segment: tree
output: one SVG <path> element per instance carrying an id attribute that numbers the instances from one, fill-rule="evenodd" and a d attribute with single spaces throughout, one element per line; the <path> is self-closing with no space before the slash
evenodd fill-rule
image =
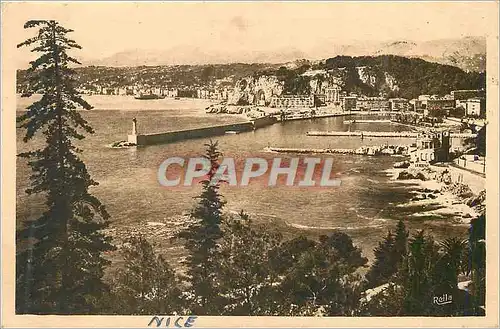
<path id="1" fill-rule="evenodd" d="M 423 231 L 419 231 L 409 242 L 407 251 L 402 255 L 400 266 L 390 282 L 385 285 L 376 288 L 377 292 L 369 298 L 365 298 L 360 310 L 362 315 L 381 316 L 398 316 L 407 315 L 420 316 L 439 316 L 480 315 L 485 313 L 480 308 L 480 303 L 474 295 L 475 291 L 475 285 L 469 286 L 469 290 L 474 291 L 471 297 L 468 292 L 458 289 L 458 275 L 467 273 L 467 265 L 472 268 L 470 258 L 474 257 L 467 249 L 464 241 L 459 238 L 448 238 L 437 245 L 431 236 L 425 236 Z M 479 234 L 481 223 L 473 221 L 476 226 L 471 230 L 470 239 L 475 240 Z M 439 304 L 433 300 L 445 296 L 451 296 L 452 303 Z M 406 239 L 407 233 L 403 225 L 398 225 L 398 231 L 402 232 L 402 240 Z"/>
<path id="2" fill-rule="evenodd" d="M 442 255 L 437 265 L 441 269 L 435 274 L 439 275 L 443 285 L 443 289 L 449 292 L 457 289 L 458 281 L 458 275 L 466 270 L 463 263 L 466 246 L 465 241 L 456 237 L 450 237 L 441 242 L 440 245 L 442 249 Z"/>
<path id="3" fill-rule="evenodd" d="M 23 313 L 48 313 L 69 314 L 94 312 L 97 301 L 108 288 L 102 281 L 104 267 L 109 263 L 103 258 L 102 254 L 113 249 L 109 238 L 104 236 L 101 230 L 107 227 L 109 215 L 99 200 L 89 193 L 89 188 L 98 184 L 90 176 L 85 165 L 77 156 L 81 151 L 73 145 L 73 141 L 84 139 L 83 133 L 93 133 L 93 129 L 76 109 L 81 106 L 88 111 L 92 107 L 80 97 L 75 88 L 74 70 L 70 68 L 70 64 L 81 64 L 67 54 L 68 50 L 82 48 L 74 41 L 65 36 L 72 31 L 61 26 L 55 21 L 32 20 L 25 23 L 24 28 L 38 28 L 38 34 L 17 46 L 33 46 L 32 51 L 41 53 L 40 57 L 30 63 L 31 67 L 27 71 L 29 87 L 23 96 L 28 97 L 40 90 L 43 98 L 27 107 L 27 112 L 18 117 L 19 126 L 27 131 L 23 141 L 28 142 L 40 131 L 45 138 L 45 147 L 18 155 L 27 159 L 32 171 L 31 186 L 26 192 L 30 194 L 40 194 L 46 196 L 46 210 L 39 218 L 28 222 L 18 235 L 18 239 L 32 242 L 26 249 L 18 251 L 17 266 L 17 311 Z"/>
<path id="4" fill-rule="evenodd" d="M 386 238 L 374 249 L 375 261 L 366 275 L 367 284 L 366 285 L 367 288 L 372 288 L 380 285 L 390 280 L 393 274 L 397 273 L 397 263 L 395 260 L 395 247 L 394 236 L 389 230 Z"/>
<path id="5" fill-rule="evenodd" d="M 353 246 L 351 238 L 345 233 L 336 232 L 329 236 L 319 236 L 320 241 L 312 244 L 305 241 L 296 240 L 291 246 L 303 245 L 305 248 L 299 254 L 298 250 L 292 252 L 294 261 L 292 266 L 288 268 L 279 276 L 284 277 L 279 288 L 283 297 L 284 304 L 288 309 L 288 313 L 281 313 L 281 315 L 313 315 L 319 313 L 323 315 L 334 316 L 342 315 L 347 316 L 353 315 L 358 307 L 361 294 L 359 279 L 355 272 L 368 261 L 362 256 L 359 249 Z M 282 312 L 287 311 L 286 307 Z M 285 247 L 290 247 L 288 243 Z"/>
<path id="6" fill-rule="evenodd" d="M 205 83 L 206 83 L 210 82 L 211 78 L 215 76 L 215 70 L 214 66 L 210 65 L 205 67 L 204 67 L 202 71 L 201 72 L 201 81 Z"/>
<path id="7" fill-rule="evenodd" d="M 422 229 L 413 237 L 409 243 L 408 255 L 405 261 L 405 267 L 402 273 L 402 283 L 405 291 L 404 310 L 404 314 L 409 315 L 424 315 L 430 300 L 432 300 L 430 293 L 432 270 L 432 260 L 435 250 L 433 250 L 434 244 L 433 240 L 430 240 L 424 236 L 424 232 Z"/>
<path id="8" fill-rule="evenodd" d="M 466 263 L 467 265 L 467 273 L 471 275 L 472 283 L 471 292 L 473 296 L 473 300 L 472 301 L 474 308 L 478 309 L 481 306 L 485 306 L 486 292 L 486 243 L 485 239 L 486 235 L 485 231 L 486 227 L 486 222 L 485 215 L 481 215 L 471 221 L 469 232 L 468 250 Z"/>
<path id="9" fill-rule="evenodd" d="M 223 314 L 236 315 L 275 315 L 280 303 L 276 299 L 275 284 L 279 282 L 276 273 L 271 265 L 273 251 L 277 250 L 282 237 L 265 226 L 257 225 L 242 211 L 237 218 L 226 220 L 224 224 L 224 235 L 221 243 L 219 256 L 220 270 L 221 294 L 227 299 Z"/>
<path id="10" fill-rule="evenodd" d="M 179 233 L 179 237 L 185 239 L 187 248 L 189 252 L 186 262 L 188 269 L 188 276 L 191 284 L 192 302 L 192 312 L 199 315 L 216 314 L 220 311 L 221 302 L 219 299 L 217 274 L 218 270 L 217 255 L 218 251 L 217 242 L 222 236 L 220 225 L 222 217 L 222 210 L 225 203 L 219 193 L 220 182 L 214 183 L 212 181 L 219 166 L 219 159 L 222 154 L 218 151 L 218 143 L 210 141 L 206 146 L 206 153 L 203 157 L 208 160 L 210 164 L 210 169 L 206 177 L 201 183 L 203 187 L 202 194 L 196 198 L 200 200 L 190 215 L 195 222 L 191 224 L 188 228 Z"/>
<path id="11" fill-rule="evenodd" d="M 181 292 L 179 285 L 174 272 L 166 260 L 160 255 L 155 254 L 152 245 L 142 236 L 129 238 L 124 244 L 123 255 L 125 263 L 123 268 L 119 269 L 115 274 L 116 279 L 113 281 L 114 313 L 132 315 L 165 314 L 179 313 L 182 311 L 180 298 Z"/>

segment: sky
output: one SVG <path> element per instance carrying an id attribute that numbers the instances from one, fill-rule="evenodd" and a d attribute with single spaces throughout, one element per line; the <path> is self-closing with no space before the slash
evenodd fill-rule
<path id="1" fill-rule="evenodd" d="M 296 2 L 280 3 L 270 2 L 262 3 L 250 2 L 228 3 L 219 2 L 203 3 L 129 3 L 18 3 L 2 4 L 4 32 L 12 33 L 12 40 L 18 43 L 32 35 L 34 31 L 24 30 L 22 26 L 27 19 L 57 19 L 63 26 L 76 30 L 71 36 L 84 48 L 77 54 L 82 60 L 101 59 L 123 51 L 138 50 L 172 51 L 182 56 L 184 52 L 198 51 L 202 54 L 213 53 L 222 56 L 226 51 L 236 58 L 244 59 L 250 52 L 276 53 L 294 50 L 312 55 L 324 52 L 324 45 L 349 44 L 353 42 L 399 40 L 421 41 L 469 36 L 484 36 L 489 27 L 492 11 L 499 11 L 496 3 L 464 2 L 443 2 L 439 3 L 425 2 L 324 2 L 310 3 Z M 22 64 L 32 57 L 28 50 L 22 49 L 16 52 L 16 63 Z"/>

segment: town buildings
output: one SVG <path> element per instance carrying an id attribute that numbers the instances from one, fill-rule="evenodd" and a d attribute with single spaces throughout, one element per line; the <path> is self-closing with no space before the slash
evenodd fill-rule
<path id="1" fill-rule="evenodd" d="M 429 164 L 437 162 L 446 162 L 450 160 L 449 150 L 451 145 L 450 142 L 450 136 L 449 132 L 442 132 L 440 133 L 435 133 L 423 134 L 418 137 L 416 143 L 417 144 L 416 148 L 410 151 L 410 158 L 413 163 L 417 165 L 420 164 Z"/>
<path id="2" fill-rule="evenodd" d="M 271 98 L 270 107 L 283 108 L 295 107 L 299 108 L 314 107 L 314 95 L 283 95 L 281 96 L 272 96 Z"/>
<path id="3" fill-rule="evenodd" d="M 389 110 L 394 111 L 409 111 L 410 109 L 410 104 L 408 100 L 404 98 L 390 98 L 389 101 Z"/>
<path id="4" fill-rule="evenodd" d="M 356 105 L 357 109 L 364 111 L 387 111 L 389 108 L 389 102 L 386 98 L 380 97 L 358 97 L 357 100 Z"/>
<path id="5" fill-rule="evenodd" d="M 356 110 L 357 108 L 357 97 L 355 96 L 344 96 L 342 99 L 342 107 L 344 111 L 349 111 Z"/>
<path id="6" fill-rule="evenodd" d="M 437 116 L 438 116 L 439 111 L 443 111 L 440 113 L 442 113 L 446 114 L 450 109 L 454 109 L 455 107 L 455 103 L 454 99 L 447 97 L 437 97 L 435 98 L 431 98 L 427 100 L 426 108 L 424 110 L 424 115 Z"/>
<path id="7" fill-rule="evenodd" d="M 485 91 L 483 90 L 454 90 L 450 92 L 450 94 L 454 100 L 459 101 L 456 105 L 459 106 L 460 102 L 471 98 L 477 98 L 475 97 L 484 98 L 485 96 Z"/>
<path id="8" fill-rule="evenodd" d="M 477 98 L 471 98 L 466 100 L 465 103 L 465 107 L 466 115 L 469 116 L 479 117 L 483 117 L 485 116 L 486 104 L 486 100 L 483 98 L 475 97 Z"/>
<path id="9" fill-rule="evenodd" d="M 333 87 L 331 87 L 325 88 L 325 102 L 328 103 L 336 103 L 340 102 L 340 88 L 337 86 Z"/>

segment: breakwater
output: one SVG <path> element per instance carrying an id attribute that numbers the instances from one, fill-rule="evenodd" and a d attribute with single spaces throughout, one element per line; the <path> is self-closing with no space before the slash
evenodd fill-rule
<path id="1" fill-rule="evenodd" d="M 324 148 L 320 149 L 312 148 L 294 148 L 272 147 L 266 147 L 265 150 L 269 152 L 283 153 L 306 154 L 341 154 L 364 155 L 407 155 L 409 150 L 408 146 L 402 145 L 384 145 L 382 146 L 378 146 L 362 147 L 355 149 L 333 148 Z"/>
<path id="2" fill-rule="evenodd" d="M 277 122 L 278 121 L 276 117 L 274 116 L 265 116 L 263 117 L 255 118 L 250 120 L 253 126 L 253 129 L 257 129 L 271 125 Z"/>
<path id="3" fill-rule="evenodd" d="M 355 154 L 356 150 L 352 149 L 324 149 L 302 148 L 292 148 L 272 147 L 266 147 L 265 151 L 281 153 L 319 153 L 317 154 L 325 153 L 329 153 L 350 154 Z"/>
<path id="4" fill-rule="evenodd" d="M 415 138 L 419 136 L 419 133 L 411 132 L 381 132 L 359 131 L 350 132 L 338 131 L 310 131 L 305 134 L 308 136 L 335 136 L 358 137 L 387 137 L 410 138 Z M 450 138 L 468 138 L 477 136 L 476 134 L 464 133 L 450 133 Z"/>
<path id="5" fill-rule="evenodd" d="M 171 143 L 189 139 L 203 138 L 224 135 L 229 132 L 239 133 L 252 131 L 256 129 L 274 124 L 277 120 L 276 118 L 267 116 L 253 119 L 247 122 L 231 124 L 211 126 L 202 128 L 189 129 L 149 134 L 134 134 L 128 135 L 128 143 L 139 145 L 149 145 L 167 143 Z"/>
<path id="6" fill-rule="evenodd" d="M 333 117 L 354 115 L 353 114 L 342 112 L 337 112 L 335 113 L 322 113 L 311 116 L 310 114 L 296 115 L 287 115 L 283 121 L 287 121 L 306 120 Z"/>
<path id="7" fill-rule="evenodd" d="M 374 120 L 356 119 L 358 120 L 354 119 L 356 120 L 347 120 L 343 121 L 344 124 L 359 123 L 391 123 L 392 121 L 387 119 L 387 120 Z"/>

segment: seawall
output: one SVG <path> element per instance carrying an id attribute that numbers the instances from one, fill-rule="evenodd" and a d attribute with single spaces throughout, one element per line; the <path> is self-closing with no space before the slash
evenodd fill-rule
<path id="1" fill-rule="evenodd" d="M 150 134 L 146 134 L 128 135 L 128 142 L 138 145 L 149 145 L 167 143 L 171 143 L 189 139 L 203 138 L 215 136 L 220 136 L 225 134 L 228 132 L 233 132 L 237 133 L 246 132 L 274 124 L 278 120 L 274 117 L 261 117 L 245 122 L 232 124 L 212 126 L 200 128 L 172 131 Z"/>
<path id="2" fill-rule="evenodd" d="M 357 137 L 361 136 L 366 137 L 392 137 L 411 138 L 415 138 L 419 136 L 419 133 L 411 132 L 382 132 L 360 131 L 349 132 L 339 131 L 310 131 L 305 134 L 308 136 L 338 136 Z M 462 133 L 450 133 L 450 138 L 463 138 L 476 137 L 476 134 Z"/>
<path id="3" fill-rule="evenodd" d="M 262 117 L 250 120 L 250 121 L 253 125 L 254 129 L 256 129 L 271 125 L 277 122 L 277 118 L 274 116 L 265 116 L 263 117 Z"/>

